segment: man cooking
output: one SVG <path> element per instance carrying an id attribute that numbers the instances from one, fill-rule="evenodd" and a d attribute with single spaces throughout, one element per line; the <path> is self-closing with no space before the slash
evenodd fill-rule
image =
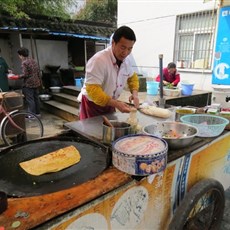
<path id="1" fill-rule="evenodd" d="M 113 112 L 117 109 L 124 113 L 129 113 L 131 110 L 130 106 L 125 103 L 118 100 L 127 82 L 131 94 L 129 98 L 129 102 L 133 101 L 135 107 L 139 108 L 139 100 L 138 96 L 139 82 L 137 74 L 132 69 L 129 56 L 136 40 L 135 34 L 132 29 L 126 26 L 122 26 L 115 31 L 112 40 L 112 45 L 105 49 L 97 53 L 90 59 L 86 65 L 85 78 L 85 82 L 80 94 L 81 96 L 77 99 L 81 102 L 80 111 L 80 120 Z"/>

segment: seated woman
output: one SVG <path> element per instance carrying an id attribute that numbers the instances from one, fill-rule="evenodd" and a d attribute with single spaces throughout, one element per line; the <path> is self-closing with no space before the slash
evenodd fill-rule
<path id="1" fill-rule="evenodd" d="M 177 86 L 180 81 L 180 75 L 177 71 L 176 66 L 176 64 L 172 62 L 168 64 L 167 68 L 164 68 L 163 71 L 163 84 L 166 85 L 170 84 L 174 86 Z M 160 76 L 159 74 L 156 78 L 156 81 L 160 82 Z"/>

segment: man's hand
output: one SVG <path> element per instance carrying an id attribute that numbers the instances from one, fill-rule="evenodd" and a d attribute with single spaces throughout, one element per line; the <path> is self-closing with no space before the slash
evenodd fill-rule
<path id="1" fill-rule="evenodd" d="M 116 108 L 123 113 L 130 113 L 131 111 L 131 110 L 130 106 L 123 102 L 119 101 L 117 101 L 117 105 Z"/>
<path id="2" fill-rule="evenodd" d="M 112 106 L 119 110 L 120 112 L 125 113 L 129 113 L 131 110 L 130 106 L 125 103 L 124 102 L 113 99 L 110 99 L 109 103 L 106 105 Z"/>
<path id="3" fill-rule="evenodd" d="M 138 96 L 132 95 L 129 97 L 129 101 L 131 104 L 133 100 L 133 103 L 135 107 L 135 108 L 139 108 L 139 100 Z"/>

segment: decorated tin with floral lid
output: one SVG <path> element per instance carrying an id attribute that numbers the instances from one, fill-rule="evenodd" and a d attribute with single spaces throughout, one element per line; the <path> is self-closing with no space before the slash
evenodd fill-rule
<path id="1" fill-rule="evenodd" d="M 120 170 L 132 175 L 138 175 L 142 176 L 145 175 L 149 175 L 158 173 L 162 171 L 166 168 L 167 163 L 168 143 L 163 139 L 155 136 L 142 134 L 137 134 L 135 135 L 130 135 L 122 137 L 113 142 L 112 149 L 113 153 L 112 161 L 114 166 Z"/>

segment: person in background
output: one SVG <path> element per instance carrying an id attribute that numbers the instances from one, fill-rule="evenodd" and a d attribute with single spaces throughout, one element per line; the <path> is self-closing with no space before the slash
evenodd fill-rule
<path id="1" fill-rule="evenodd" d="M 164 85 L 168 85 L 171 84 L 173 86 L 177 86 L 180 81 L 180 75 L 177 71 L 176 66 L 176 64 L 172 62 L 168 64 L 167 68 L 164 68 L 163 71 L 163 83 Z M 159 74 L 156 78 L 156 81 L 160 82 L 160 76 Z"/>
<path id="2" fill-rule="evenodd" d="M 9 69 L 8 65 L 5 60 L 1 55 L 1 47 L 0 49 L 0 89 L 4 92 L 9 91 L 9 86 L 7 74 L 11 72 Z"/>
<path id="3" fill-rule="evenodd" d="M 23 92 L 26 102 L 28 106 L 28 111 L 33 113 L 38 116 L 40 116 L 39 94 L 39 88 L 41 84 L 41 81 L 39 71 L 40 73 L 39 68 L 37 62 L 33 59 L 29 57 L 29 51 L 27 48 L 21 47 L 23 48 L 18 49 L 17 54 L 18 52 L 19 57 L 21 60 L 21 64 L 22 74 L 18 75 L 19 77 L 24 79 L 23 84 L 22 92 Z"/>
<path id="4" fill-rule="evenodd" d="M 80 120 L 113 112 L 117 109 L 124 113 L 128 113 L 132 110 L 129 105 L 119 100 L 118 99 L 124 88 L 127 83 L 131 94 L 129 98 L 129 102 L 133 101 L 134 107 L 139 108 L 139 100 L 138 96 L 139 82 L 137 74 L 133 71 L 129 57 L 130 54 L 136 41 L 136 36 L 132 29 L 126 26 L 122 26 L 115 31 L 112 38 L 112 45 L 103 50 L 98 52 L 88 61 L 86 65 L 85 82 L 82 88 L 79 100 L 81 102 L 80 111 Z"/>

